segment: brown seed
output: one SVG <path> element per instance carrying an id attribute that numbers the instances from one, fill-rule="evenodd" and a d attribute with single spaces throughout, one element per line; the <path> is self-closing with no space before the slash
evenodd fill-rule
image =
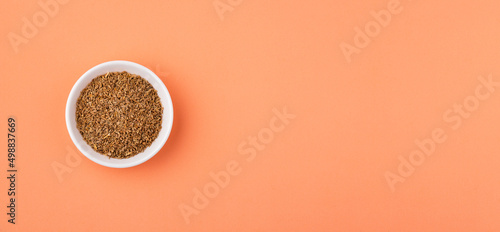
<path id="1" fill-rule="evenodd" d="M 152 144 L 157 137 L 161 128 L 163 108 L 157 92 L 151 84 L 146 80 L 138 75 L 128 73 L 129 72 L 109 72 L 93 79 L 81 92 L 76 105 L 76 117 L 77 127 L 84 140 L 97 152 L 112 158 L 130 158 L 143 151 Z"/>

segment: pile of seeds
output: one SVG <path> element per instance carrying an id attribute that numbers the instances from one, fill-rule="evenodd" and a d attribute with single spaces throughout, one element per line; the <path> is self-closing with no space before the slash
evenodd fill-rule
<path id="1" fill-rule="evenodd" d="M 109 72 L 104 75 L 97 76 L 82 90 L 76 104 L 76 117 L 77 127 L 84 140 L 97 152 L 112 158 L 119 158 L 117 159 L 129 158 L 145 150 L 157 137 L 161 129 L 163 108 L 157 92 L 151 84 L 146 80 L 138 75 L 128 73 L 129 72 Z"/>

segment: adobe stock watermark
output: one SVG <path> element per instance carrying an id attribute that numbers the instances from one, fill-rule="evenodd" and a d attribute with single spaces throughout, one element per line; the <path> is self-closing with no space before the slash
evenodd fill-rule
<path id="1" fill-rule="evenodd" d="M 78 167 L 81 163 L 82 159 L 80 154 L 74 150 L 71 146 L 67 145 L 66 148 L 67 153 L 66 153 L 65 157 L 64 162 L 53 161 L 51 165 L 52 169 L 53 169 L 54 173 L 58 179 L 59 183 L 63 183 L 66 174 L 72 173 L 74 168 Z"/>
<path id="2" fill-rule="evenodd" d="M 225 18 L 225 14 L 228 12 L 232 12 L 235 8 L 236 7 L 242 4 L 243 0 L 214 0 L 213 3 L 214 8 L 221 21 L 223 21 Z"/>
<path id="3" fill-rule="evenodd" d="M 190 222 L 190 217 L 197 215 L 210 204 L 210 201 L 218 196 L 222 190 L 228 187 L 232 178 L 241 174 L 243 170 L 241 166 L 242 162 L 235 160 L 229 160 L 225 165 L 223 170 L 208 173 L 211 179 L 200 188 L 194 188 L 193 191 L 194 194 L 191 203 L 181 203 L 178 207 L 182 216 L 188 225 Z M 272 110 L 274 115 L 269 121 L 267 126 L 259 130 L 257 134 L 249 137 L 241 142 L 237 147 L 237 153 L 246 157 L 243 161 L 252 162 L 257 156 L 261 152 L 274 140 L 276 134 L 282 132 L 296 115 L 288 113 L 286 106 L 281 111 L 275 108 Z"/>
<path id="4" fill-rule="evenodd" d="M 26 44 L 39 33 L 39 29 L 46 26 L 49 22 L 49 18 L 53 18 L 59 13 L 60 5 L 68 4 L 69 0 L 39 0 L 38 4 L 41 9 L 34 13 L 31 18 L 24 17 L 21 19 L 22 25 L 20 29 L 20 33 L 12 32 L 7 33 L 7 37 L 13 50 L 17 54 L 19 51 L 19 46 L 22 44 Z"/>
<path id="5" fill-rule="evenodd" d="M 398 156 L 399 164 L 395 172 L 390 171 L 386 171 L 384 175 L 389 188 L 394 193 L 396 189 L 396 184 L 403 183 L 415 172 L 417 167 L 421 166 L 426 160 L 426 158 L 434 154 L 438 145 L 443 144 L 448 138 L 447 130 L 456 131 L 463 125 L 463 121 L 471 117 L 472 113 L 478 110 L 482 101 L 487 101 L 500 85 L 500 81 L 494 81 L 491 73 L 488 77 L 479 76 L 478 79 L 479 83 L 472 94 L 464 98 L 462 102 L 453 104 L 453 107 L 445 111 L 442 116 L 446 127 L 438 127 L 433 129 L 428 137 L 423 139 L 417 139 L 414 141 L 416 148 L 410 152 L 407 156 Z"/>
<path id="6" fill-rule="evenodd" d="M 162 69 L 160 64 L 157 64 L 154 69 L 154 70 L 154 72 L 158 77 L 162 78 L 166 78 L 170 76 L 171 74 L 170 72 L 166 71 L 165 71 Z M 175 78 L 178 80 L 181 78 L 178 76 Z M 153 69 L 148 67 L 151 70 L 153 70 Z"/>
<path id="7" fill-rule="evenodd" d="M 381 33 L 382 29 L 388 27 L 390 24 L 394 15 L 400 14 L 404 9 L 399 0 L 389 0 L 387 4 L 386 9 L 383 9 L 377 12 L 372 10 L 370 14 L 374 19 L 365 24 L 364 28 L 354 27 L 355 34 L 353 39 L 352 44 L 345 42 L 341 42 L 339 46 L 347 62 L 352 63 L 352 54 L 360 54 L 361 50 L 369 46 L 372 41 L 372 39 L 376 37 Z"/>

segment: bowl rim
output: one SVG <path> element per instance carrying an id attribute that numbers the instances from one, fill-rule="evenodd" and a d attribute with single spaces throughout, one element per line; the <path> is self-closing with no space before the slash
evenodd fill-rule
<path id="1" fill-rule="evenodd" d="M 92 161 L 103 166 L 114 168 L 126 168 L 136 166 L 145 162 L 157 154 L 164 145 L 170 136 L 173 125 L 173 119 L 174 115 L 173 110 L 173 105 L 170 93 L 161 79 L 152 71 L 148 68 L 144 66 L 134 62 L 122 60 L 114 60 L 101 63 L 92 67 L 79 77 L 73 86 L 68 96 L 66 103 L 65 114 L 66 126 L 71 139 L 74 144 L 82 154 Z M 165 92 L 169 99 L 163 99 L 169 102 L 168 106 L 163 106 L 168 115 L 163 114 L 163 121 L 167 115 L 169 117 L 167 127 L 162 126 L 162 130 L 166 130 L 165 138 L 160 142 L 159 146 L 149 153 L 144 155 L 141 159 L 136 160 L 132 162 L 120 163 L 114 163 L 100 160 L 95 158 L 90 154 L 87 153 L 80 143 L 80 139 L 76 137 L 75 133 L 80 133 L 71 128 L 70 121 L 75 117 L 70 115 L 70 104 L 74 104 L 72 100 L 77 99 L 81 93 L 76 90 L 89 76 L 94 70 L 109 66 L 115 66 L 113 65 L 132 66 L 141 69 L 150 74 L 152 78 L 157 80 L 159 84 L 157 91 L 161 91 Z M 155 138 L 159 140 L 159 137 Z M 87 143 L 82 140 L 85 144 Z"/>

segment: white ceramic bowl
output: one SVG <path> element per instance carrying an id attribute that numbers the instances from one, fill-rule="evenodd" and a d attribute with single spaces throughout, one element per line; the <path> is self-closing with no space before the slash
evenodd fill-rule
<path id="1" fill-rule="evenodd" d="M 138 165 L 146 161 L 155 155 L 163 146 L 169 137 L 173 123 L 173 107 L 171 97 L 167 89 L 164 84 L 157 75 L 147 68 L 134 62 L 124 61 L 110 61 L 98 65 L 90 69 L 79 78 L 73 87 L 69 95 L 66 106 L 66 123 L 68 131 L 72 140 L 81 153 L 94 162 L 104 166 L 116 168 L 124 168 Z M 76 105 L 77 100 L 82 90 L 90 83 L 93 78 L 108 72 L 115 72 L 117 71 L 126 71 L 130 73 L 139 75 L 148 81 L 157 91 L 164 109 L 162 117 L 162 128 L 154 142 L 141 153 L 127 159 L 120 159 L 110 158 L 94 151 L 83 139 L 76 126 L 76 121 L 75 117 Z"/>

